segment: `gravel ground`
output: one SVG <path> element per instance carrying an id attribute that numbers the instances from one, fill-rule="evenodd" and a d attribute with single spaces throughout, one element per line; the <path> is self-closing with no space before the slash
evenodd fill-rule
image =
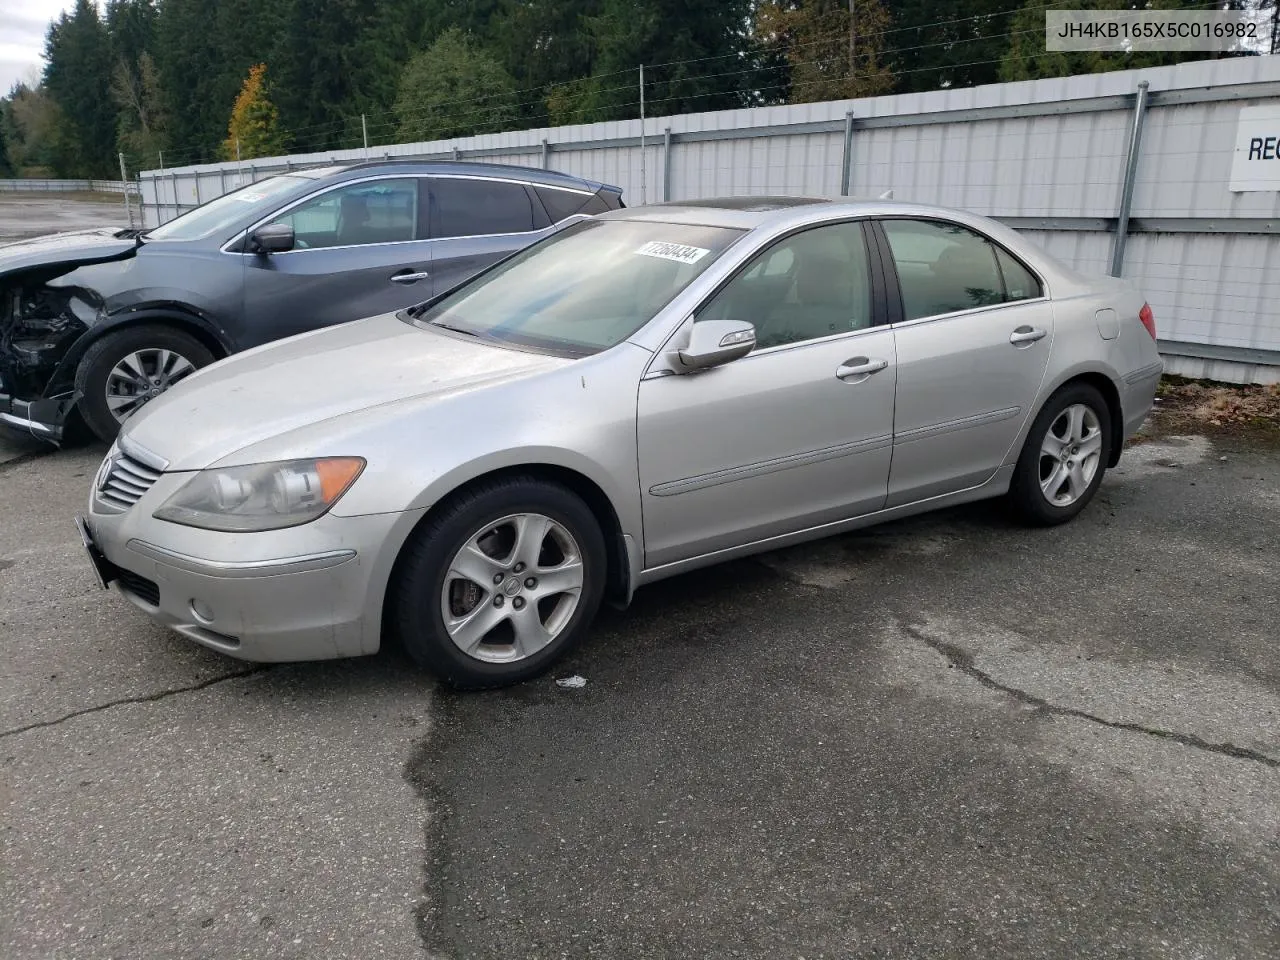
<path id="1" fill-rule="evenodd" d="M 603 613 L 591 641 L 556 675 L 581 674 L 587 686 L 566 691 L 547 678 L 504 693 L 443 694 L 399 657 L 261 668 L 218 657 L 156 627 L 118 598 L 94 588 L 72 524 L 102 449 L 20 452 L 0 469 L 0 858 L 0 957 L 63 957 L 853 957 L 1274 957 L 1280 938 L 1280 590 L 1280 452 L 1272 446 L 1155 431 L 1106 481 L 1099 499 L 1075 524 L 1045 532 L 1011 526 L 997 505 L 976 505 L 695 573 L 641 591 L 630 611 Z"/>

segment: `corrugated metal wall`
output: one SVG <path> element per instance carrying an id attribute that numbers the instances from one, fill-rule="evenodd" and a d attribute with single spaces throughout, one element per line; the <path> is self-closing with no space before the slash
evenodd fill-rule
<path id="1" fill-rule="evenodd" d="M 956 206 L 1005 220 L 1084 273 L 1109 273 L 1138 83 L 1148 82 L 1151 96 L 1144 123 L 1123 274 L 1145 291 L 1155 311 L 1169 368 L 1189 375 L 1258 382 L 1280 381 L 1280 237 L 1280 193 L 1233 193 L 1227 190 L 1237 118 L 1241 106 L 1280 101 L 1280 57 L 1251 57 L 1141 70 L 855 100 L 649 118 L 642 175 L 639 120 L 512 132 L 457 140 L 399 145 L 141 173 L 145 222 L 153 225 L 236 187 L 292 168 L 388 157 L 465 158 L 557 169 L 624 187 L 628 204 L 740 194 L 841 195 L 846 161 L 850 195 L 875 197 L 892 190 L 894 198 Z"/>

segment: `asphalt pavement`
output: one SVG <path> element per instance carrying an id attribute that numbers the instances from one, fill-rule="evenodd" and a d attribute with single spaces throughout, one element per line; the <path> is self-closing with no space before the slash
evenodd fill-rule
<path id="1" fill-rule="evenodd" d="M 125 227 L 129 222 L 122 194 L 118 199 L 99 194 L 63 194 L 0 192 L 0 243 L 51 233 L 106 226 Z M 134 218 L 140 216 L 136 200 L 132 200 Z"/>
<path id="2" fill-rule="evenodd" d="M 1131 449 L 1088 511 L 1068 527 L 1033 532 L 1011 524 L 997 504 L 956 509 L 692 574 L 640 591 L 629 611 L 603 613 L 590 640 L 554 677 L 583 676 L 585 687 L 564 690 L 550 676 L 506 692 L 445 694 L 394 653 L 353 661 L 262 668 L 225 659 L 169 634 L 93 583 L 73 527 L 102 448 L 26 453 L 0 466 L 0 957 L 63 957 L 1022 957 L 1267 958 L 1280 952 L 1280 449 L 1194 436 L 1161 438 Z"/>

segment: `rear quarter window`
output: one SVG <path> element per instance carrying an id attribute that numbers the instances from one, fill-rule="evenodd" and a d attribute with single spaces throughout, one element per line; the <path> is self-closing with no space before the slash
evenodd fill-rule
<path id="1" fill-rule="evenodd" d="M 589 195 L 572 191 L 540 186 L 534 188 L 552 223 L 558 222 L 579 212 L 587 201 L 591 199 Z"/>

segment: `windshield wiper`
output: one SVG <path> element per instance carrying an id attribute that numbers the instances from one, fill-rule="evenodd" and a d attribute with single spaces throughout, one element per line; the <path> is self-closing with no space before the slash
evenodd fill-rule
<path id="1" fill-rule="evenodd" d="M 427 321 L 427 322 L 445 329 L 471 337 L 481 339 L 491 340 L 492 338 L 478 332 L 466 329 L 449 324 L 437 319 Z"/>

